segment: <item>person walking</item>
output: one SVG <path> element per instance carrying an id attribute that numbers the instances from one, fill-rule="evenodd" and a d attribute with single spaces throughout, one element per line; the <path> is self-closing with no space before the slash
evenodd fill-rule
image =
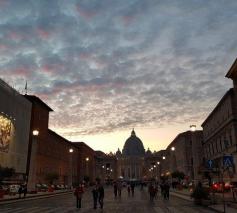
<path id="1" fill-rule="evenodd" d="M 118 188 L 117 182 L 115 181 L 113 185 L 114 189 L 114 197 L 117 198 Z"/>
<path id="2" fill-rule="evenodd" d="M 19 198 L 21 198 L 21 195 L 23 191 L 23 186 L 21 184 L 18 190 Z"/>
<path id="3" fill-rule="evenodd" d="M 23 190 L 22 191 L 24 195 L 24 199 L 26 197 L 27 191 L 27 186 L 26 183 L 23 187 Z"/>
<path id="4" fill-rule="evenodd" d="M 135 183 L 133 182 L 132 181 L 131 186 L 132 197 L 134 197 Z"/>
<path id="5" fill-rule="evenodd" d="M 127 190 L 129 198 L 130 196 L 131 187 L 129 183 L 127 185 Z"/>
<path id="6" fill-rule="evenodd" d="M 97 207 L 98 195 L 98 185 L 97 184 L 93 187 L 92 192 L 93 197 L 94 209 L 98 208 Z"/>
<path id="7" fill-rule="evenodd" d="M 117 185 L 118 189 L 118 196 L 121 197 L 122 189 L 122 182 L 120 180 Z"/>
<path id="8" fill-rule="evenodd" d="M 76 204 L 77 208 L 81 208 L 81 204 L 82 198 L 84 191 L 84 187 L 82 183 L 78 184 L 80 185 L 75 189 L 74 195 L 76 196 Z"/>
<path id="9" fill-rule="evenodd" d="M 104 188 L 102 184 L 100 182 L 98 189 L 98 201 L 99 199 L 100 208 L 103 209 L 104 201 L 103 202 L 104 198 Z"/>
<path id="10" fill-rule="evenodd" d="M 164 199 L 169 200 L 169 194 L 170 186 L 168 182 L 167 181 L 164 185 L 164 192 L 165 196 L 164 194 Z"/>

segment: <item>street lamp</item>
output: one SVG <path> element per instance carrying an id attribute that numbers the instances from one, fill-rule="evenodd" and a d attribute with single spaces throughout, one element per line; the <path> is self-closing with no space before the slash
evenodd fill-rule
<path id="1" fill-rule="evenodd" d="M 27 186 L 29 191 L 35 191 L 36 179 L 36 161 L 37 145 L 37 138 L 39 134 L 39 130 L 35 129 L 32 132 L 33 137 L 32 138 L 31 150 L 30 157 L 30 165 L 28 178 L 27 182 Z"/>
<path id="2" fill-rule="evenodd" d="M 193 132 L 197 131 L 196 130 L 196 125 L 190 125 L 190 130 Z"/>
<path id="3" fill-rule="evenodd" d="M 164 160 L 167 158 L 164 156 L 161 158 Z"/>
<path id="4" fill-rule="evenodd" d="M 73 182 L 73 167 L 72 163 L 73 163 L 72 159 L 72 155 L 74 150 L 71 148 L 69 150 L 70 156 L 70 160 L 69 165 L 70 163 L 69 167 L 69 171 L 70 169 L 69 174 L 69 182 L 70 180 L 69 184 L 70 188 L 72 188 Z"/>
<path id="5" fill-rule="evenodd" d="M 175 146 L 171 147 L 171 151 L 175 151 L 175 147 L 173 147 Z"/>

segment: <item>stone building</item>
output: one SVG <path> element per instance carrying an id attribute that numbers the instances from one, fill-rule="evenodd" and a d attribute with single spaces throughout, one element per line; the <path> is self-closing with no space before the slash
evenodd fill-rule
<path id="1" fill-rule="evenodd" d="M 3 167 L 9 167 L 15 169 L 16 174 L 14 182 L 21 182 L 25 181 L 27 171 L 26 171 L 28 147 L 29 139 L 30 126 L 31 110 L 31 103 L 15 90 L 2 80 L 0 78 L 0 165 Z"/>
<path id="2" fill-rule="evenodd" d="M 111 153 L 109 154 L 105 154 L 104 152 L 100 151 L 96 151 L 96 167 L 95 165 L 96 171 L 95 170 L 96 175 L 95 176 L 100 179 L 107 183 L 111 182 L 119 178 L 117 171 L 118 166 L 117 161 L 117 156 Z"/>
<path id="3" fill-rule="evenodd" d="M 77 170 L 79 182 L 85 179 L 87 179 L 92 182 L 95 180 L 95 151 L 90 147 L 83 142 L 73 142 L 72 144 L 77 147 L 78 151 L 77 162 Z"/>
<path id="4" fill-rule="evenodd" d="M 78 162 L 73 160 L 76 156 L 78 152 L 76 147 L 69 141 L 59 135 L 48 128 L 49 116 L 49 112 L 53 111 L 49 106 L 36 96 L 26 95 L 24 97 L 32 103 L 32 107 L 30 131 L 29 143 L 28 162 L 27 166 L 28 180 L 28 186 L 29 190 L 34 190 L 37 183 L 45 183 L 49 182 L 46 179 L 47 175 L 51 173 L 56 173 L 60 177 L 54 182 L 57 184 L 71 185 L 72 180 L 76 182 L 78 180 L 77 165 Z M 32 135 L 33 130 L 39 131 L 37 136 Z M 72 155 L 69 151 L 72 147 L 74 151 Z"/>
<path id="5" fill-rule="evenodd" d="M 142 179 L 144 175 L 144 171 L 145 167 L 144 166 L 145 150 L 142 142 L 136 135 L 134 129 L 131 133 L 131 135 L 126 141 L 123 148 L 121 156 L 118 156 L 118 174 L 126 180 L 130 180 L 133 179 L 138 180 Z"/>
<path id="6" fill-rule="evenodd" d="M 226 181 L 237 181 L 237 165 L 236 167 L 237 161 L 237 59 L 235 61 L 226 75 L 226 77 L 233 80 L 233 88 L 229 89 L 206 119 L 202 124 L 204 136 L 204 155 L 207 160 L 212 160 L 214 169 L 219 171 L 214 172 L 210 171 L 210 175 L 213 180 L 221 181 L 219 179 L 223 172 L 225 182 Z M 233 160 L 233 166 L 228 167 L 223 171 L 223 155 L 232 156 Z"/>
<path id="7" fill-rule="evenodd" d="M 202 179 L 202 174 L 201 167 L 203 163 L 203 153 L 202 149 L 203 137 L 203 132 L 199 130 L 197 131 L 188 131 L 178 134 L 174 140 L 170 143 L 166 150 L 167 150 L 167 159 L 169 171 L 171 173 L 177 171 L 183 172 L 186 176 L 186 180 L 191 181 L 197 182 Z"/>

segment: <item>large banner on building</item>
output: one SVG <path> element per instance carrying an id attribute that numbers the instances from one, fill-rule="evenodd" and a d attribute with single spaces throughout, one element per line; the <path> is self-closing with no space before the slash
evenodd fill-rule
<path id="1" fill-rule="evenodd" d="M 5 116 L 0 114 L 0 152 L 7 152 L 9 151 L 9 147 L 11 139 L 11 130 L 12 124 L 11 120 L 6 117 Z"/>

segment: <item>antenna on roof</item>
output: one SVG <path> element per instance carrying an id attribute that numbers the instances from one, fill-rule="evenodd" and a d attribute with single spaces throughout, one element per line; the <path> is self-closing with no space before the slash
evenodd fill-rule
<path id="1" fill-rule="evenodd" d="M 25 90 L 25 94 L 27 95 L 28 90 L 27 85 L 27 81 L 26 79 Z"/>

